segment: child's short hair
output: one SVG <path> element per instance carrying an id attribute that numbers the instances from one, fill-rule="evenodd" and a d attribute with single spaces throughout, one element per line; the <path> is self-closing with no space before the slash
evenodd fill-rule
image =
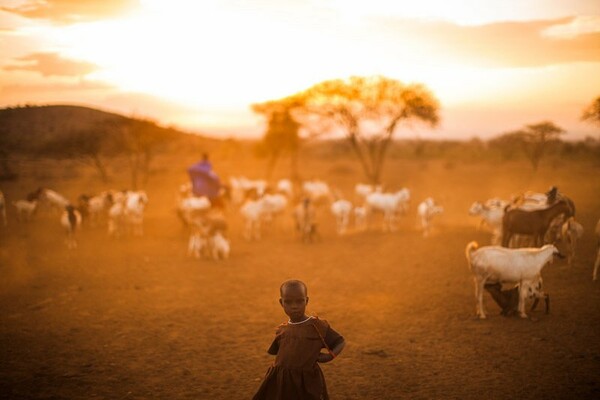
<path id="1" fill-rule="evenodd" d="M 304 290 L 306 296 L 307 294 L 307 287 L 305 283 L 299 280 L 293 280 L 288 280 L 282 283 L 280 287 L 280 296 L 283 296 L 283 292 L 284 288 L 288 287 L 292 287 L 296 286 L 297 287 L 302 287 Z"/>

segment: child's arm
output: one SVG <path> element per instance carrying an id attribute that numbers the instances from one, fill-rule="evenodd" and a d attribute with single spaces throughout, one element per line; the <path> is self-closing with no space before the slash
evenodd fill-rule
<path id="1" fill-rule="evenodd" d="M 341 339 L 331 350 L 331 352 L 335 355 L 333 355 L 329 353 L 320 353 L 317 361 L 320 363 L 326 363 L 331 361 L 340 354 L 343 349 L 345 346 L 345 341 L 342 337 Z"/>
<path id="2" fill-rule="evenodd" d="M 278 327 L 277 332 L 276 330 L 276 335 L 272 343 L 267 351 L 267 353 L 274 356 L 278 354 L 279 348 L 279 343 L 280 335 L 279 335 L 281 327 Z"/>

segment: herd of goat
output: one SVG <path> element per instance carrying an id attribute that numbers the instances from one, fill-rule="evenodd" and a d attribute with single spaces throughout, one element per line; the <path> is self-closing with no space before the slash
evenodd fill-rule
<path id="1" fill-rule="evenodd" d="M 303 242 L 311 242 L 319 237 L 317 215 L 328 209 L 335 219 L 337 233 L 342 236 L 351 230 L 362 231 L 367 229 L 372 215 L 378 213 L 382 215 L 382 230 L 395 231 L 398 217 L 409 212 L 410 190 L 405 188 L 392 192 L 384 191 L 380 185 L 356 184 L 354 188 L 354 204 L 324 182 L 316 180 L 294 184 L 285 178 L 272 185 L 263 180 L 252 180 L 242 177 L 231 177 L 218 200 L 194 196 L 190 184 L 181 185 L 176 202 L 177 215 L 189 230 L 188 257 L 226 259 L 231 252 L 224 206 L 237 208 L 243 220 L 243 235 L 246 240 L 260 240 L 262 231 L 282 215 L 292 214 L 296 229 Z M 482 301 L 483 291 L 487 290 L 501 307 L 505 316 L 515 312 L 525 319 L 525 299 L 534 298 L 534 307 L 542 297 L 548 310 L 549 298 L 542 288 L 542 268 L 556 257 L 566 256 L 570 266 L 575 255 L 576 242 L 583 235 L 583 227 L 575 220 L 575 203 L 553 187 L 546 193 L 525 193 L 508 201 L 496 198 L 471 204 L 469 215 L 481 217 L 481 224 L 487 225 L 492 233 L 491 245 L 480 247 L 475 241 L 468 244 L 465 251 L 469 267 L 474 274 L 477 314 L 481 319 L 486 317 Z M 76 233 L 84 222 L 92 227 L 104 224 L 110 237 L 143 235 L 144 211 L 149 199 L 145 191 L 105 191 L 95 196 L 81 195 L 75 204 L 52 189 L 39 188 L 24 199 L 12 201 L 18 221 L 31 221 L 39 207 L 55 212 L 66 234 L 65 241 L 69 249 L 77 248 Z M 431 235 L 433 217 L 444 209 L 430 197 L 417 204 L 417 216 L 419 227 L 424 237 Z M 597 273 L 600 266 L 600 219 L 596 227 L 598 247 L 592 280 L 597 280 Z M 7 226 L 7 201 L 0 191 L 0 220 Z M 509 290 L 502 290 L 503 284 L 513 284 Z"/>

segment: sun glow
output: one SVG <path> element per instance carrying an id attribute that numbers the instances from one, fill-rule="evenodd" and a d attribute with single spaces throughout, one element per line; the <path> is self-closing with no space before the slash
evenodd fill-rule
<path id="1" fill-rule="evenodd" d="M 56 30 L 54 40 L 63 47 L 65 56 L 88 60 L 100 66 L 100 70 L 88 77 L 108 82 L 126 91 L 145 93 L 194 107 L 216 106 L 221 107 L 244 107 L 251 103 L 288 95 L 325 79 L 361 74 L 387 74 L 402 80 L 422 82 L 430 86 L 442 100 L 453 102 L 465 97 L 464 90 L 455 90 L 461 83 L 460 75 L 471 80 L 479 74 L 474 69 L 466 70 L 442 64 L 429 67 L 399 62 L 388 56 L 383 48 L 367 48 L 359 37 L 323 34 L 329 28 L 325 20 L 308 27 L 288 16 L 277 19 L 263 15 L 257 10 L 249 8 L 233 12 L 211 1 L 203 3 L 144 1 L 145 8 L 137 14 L 122 19 L 75 25 Z M 401 47 L 404 53 L 417 53 L 415 45 L 407 42 Z M 485 84 L 485 78 L 480 78 L 478 84 Z M 447 79 L 451 71 L 453 79 Z"/>
<path id="2" fill-rule="evenodd" d="M 294 46 L 303 41 L 318 41 L 317 35 L 307 38 L 304 33 L 286 29 L 282 24 L 264 21 L 258 15 L 232 14 L 206 4 L 185 4 L 185 8 L 169 7 L 159 8 L 157 3 L 141 14 L 124 19 L 71 26 L 58 31 L 56 39 L 64 45 L 66 54 L 72 57 L 89 60 L 101 66 L 101 70 L 89 77 L 110 82 L 127 91 L 144 92 L 196 106 L 201 106 L 208 103 L 234 106 L 289 94 L 312 82 L 310 72 L 316 70 L 309 65 L 315 61 L 294 57 Z M 314 48 L 315 59 L 323 58 L 329 45 L 322 42 L 321 48 Z"/>
<path id="3" fill-rule="evenodd" d="M 582 53 L 594 48 L 575 39 L 600 31 L 600 21 L 586 0 L 574 0 L 572 9 L 555 0 L 536 0 L 515 8 L 516 0 L 509 0 L 478 4 L 456 0 L 439 1 L 427 0 L 408 4 L 377 0 L 367 2 L 348 0 L 257 0 L 252 2 L 237 0 L 141 0 L 140 6 L 117 17 L 94 19 L 68 24 L 55 24 L 11 15 L 7 26 L 16 28 L 4 33 L 4 73 L 0 72 L 5 105 L 28 101 L 53 102 L 80 102 L 109 108 L 116 112 L 131 112 L 154 116 L 166 123 L 199 130 L 210 127 L 233 131 L 245 125 L 256 133 L 261 130 L 249 104 L 284 97 L 328 79 L 380 74 L 407 83 L 421 83 L 427 86 L 440 101 L 443 109 L 478 106 L 489 109 L 510 104 L 519 112 L 528 107 L 543 110 L 566 110 L 576 118 L 578 102 L 592 97 L 600 75 L 591 72 L 598 60 Z M 91 65 L 92 72 L 78 75 L 48 75 L 47 68 L 22 68 L 28 58 L 33 63 L 47 53 L 54 54 L 56 60 L 75 65 Z M 500 21 L 526 21 L 521 24 L 487 24 Z M 563 18 L 545 26 L 542 18 Z M 33 99 L 27 85 L 37 90 Z M 574 46 L 565 48 L 567 40 L 573 40 Z M 565 14 L 568 8 L 580 13 Z M 5 92 L 13 86 L 10 98 Z M 565 15 L 579 15 L 570 20 Z"/>

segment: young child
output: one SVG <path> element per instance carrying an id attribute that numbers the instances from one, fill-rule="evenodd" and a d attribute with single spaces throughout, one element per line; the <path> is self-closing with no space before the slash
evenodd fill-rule
<path id="1" fill-rule="evenodd" d="M 310 399 L 321 400 L 329 399 L 323 374 L 318 364 L 331 361 L 341 352 L 345 345 L 344 338 L 329 326 L 326 321 L 305 314 L 306 306 L 308 302 L 307 287 L 303 282 L 296 280 L 288 280 L 281 285 L 279 301 L 285 313 L 289 318 L 288 322 L 280 325 L 277 329 L 275 339 L 268 350 L 269 354 L 276 356 L 274 363 L 268 370 L 263 382 L 252 400 L 306 400 Z M 328 352 L 320 352 L 323 348 Z"/>

